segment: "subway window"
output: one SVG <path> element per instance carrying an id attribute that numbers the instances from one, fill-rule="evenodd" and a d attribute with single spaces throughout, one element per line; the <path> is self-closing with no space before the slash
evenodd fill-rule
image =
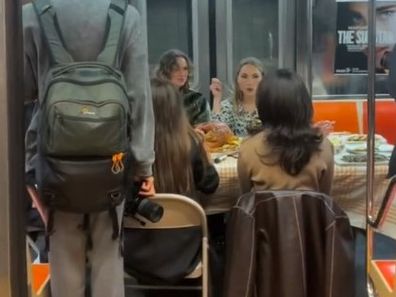
<path id="1" fill-rule="evenodd" d="M 277 66 L 278 62 L 278 0 L 232 0 L 232 20 L 233 56 L 232 54 L 233 69 L 235 69 L 241 59 L 248 56 L 253 56 L 259 58 L 267 67 L 272 66 Z"/>
<path id="2" fill-rule="evenodd" d="M 192 42 L 193 35 L 192 32 L 192 15 L 191 0 L 167 0 L 164 6 L 164 1 L 152 0 L 147 0 L 147 27 L 148 37 L 149 59 L 150 66 L 158 63 L 160 56 L 166 51 L 173 48 L 176 48 L 184 52 L 193 60 L 194 56 Z"/>

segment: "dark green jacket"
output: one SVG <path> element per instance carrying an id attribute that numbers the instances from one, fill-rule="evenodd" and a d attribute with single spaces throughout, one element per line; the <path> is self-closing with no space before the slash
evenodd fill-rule
<path id="1" fill-rule="evenodd" d="M 183 94 L 183 101 L 184 105 L 189 121 L 192 126 L 202 123 L 210 121 L 210 108 L 207 100 L 201 93 L 190 90 Z"/>

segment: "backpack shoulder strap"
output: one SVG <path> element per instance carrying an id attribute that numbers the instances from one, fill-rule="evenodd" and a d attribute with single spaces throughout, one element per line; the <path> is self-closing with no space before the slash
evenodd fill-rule
<path id="1" fill-rule="evenodd" d="M 48 47 L 50 54 L 52 64 L 60 64 L 73 62 L 73 59 L 69 53 L 67 52 L 57 19 L 54 7 L 49 0 L 33 0 L 33 6 L 38 18 L 41 30 Z"/>
<path id="2" fill-rule="evenodd" d="M 105 39 L 104 46 L 102 52 L 98 56 L 97 61 L 105 63 L 112 66 L 115 66 L 119 52 L 120 42 L 120 38 L 124 23 L 124 18 L 128 3 L 128 0 L 111 0 L 108 12 L 107 22 L 108 28 L 107 38 Z"/>

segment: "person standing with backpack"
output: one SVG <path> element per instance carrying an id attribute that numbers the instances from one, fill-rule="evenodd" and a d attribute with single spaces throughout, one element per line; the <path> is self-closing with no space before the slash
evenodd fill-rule
<path id="1" fill-rule="evenodd" d="M 129 197 L 134 183 L 141 182 L 140 195 L 149 196 L 155 193 L 152 175 L 152 166 L 154 159 L 154 121 L 148 71 L 146 38 L 141 32 L 139 13 L 125 0 L 37 0 L 23 7 L 24 48 L 25 58 L 25 101 L 37 99 L 39 103 L 26 134 L 26 168 L 27 184 L 30 190 L 37 186 L 40 198 L 47 211 L 46 223 L 51 271 L 51 291 L 53 297 L 84 297 L 87 283 L 90 283 L 92 297 L 124 297 L 123 264 L 120 239 L 120 229 L 125 199 Z"/>

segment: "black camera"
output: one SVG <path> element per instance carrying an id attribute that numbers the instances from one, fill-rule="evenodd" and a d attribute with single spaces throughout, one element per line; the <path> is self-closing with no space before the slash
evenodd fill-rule
<path id="1" fill-rule="evenodd" d="M 146 198 L 138 196 L 138 194 L 141 184 L 134 184 L 131 195 L 127 199 L 126 201 L 124 214 L 127 216 L 135 217 L 138 215 L 152 222 L 158 222 L 162 218 L 163 214 L 163 207 L 160 205 Z"/>

